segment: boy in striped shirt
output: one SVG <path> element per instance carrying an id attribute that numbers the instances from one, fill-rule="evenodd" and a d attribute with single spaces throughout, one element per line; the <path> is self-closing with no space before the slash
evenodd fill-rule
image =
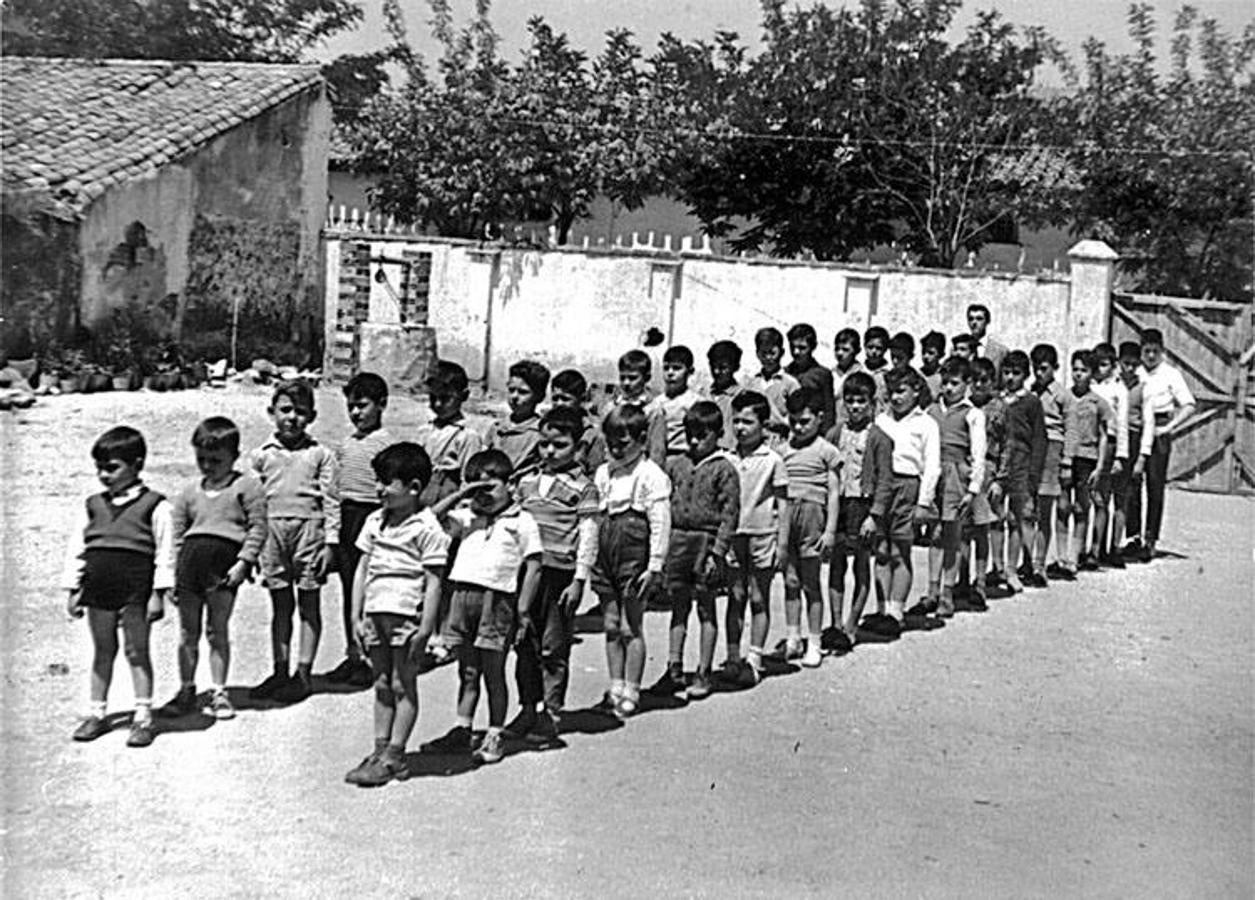
<path id="1" fill-rule="evenodd" d="M 538 527 L 543 551 L 539 592 L 527 615 L 521 618 L 517 646 L 516 682 L 522 710 L 506 728 L 507 733 L 538 743 L 552 743 L 558 736 L 558 721 L 564 707 L 569 679 L 569 660 L 574 621 L 597 550 L 598 491 L 579 463 L 577 452 L 584 429 L 582 413 L 573 408 L 555 407 L 542 417 L 539 426 L 540 468 L 521 475 L 515 491 L 522 510 L 531 514 Z"/>

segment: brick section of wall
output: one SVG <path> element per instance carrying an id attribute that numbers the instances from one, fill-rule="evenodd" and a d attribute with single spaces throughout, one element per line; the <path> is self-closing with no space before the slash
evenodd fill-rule
<path id="1" fill-rule="evenodd" d="M 407 249 L 402 252 L 402 256 L 408 263 L 405 269 L 402 288 L 401 322 L 406 325 L 428 325 L 428 318 L 433 254 L 429 252 Z"/>
<path id="2" fill-rule="evenodd" d="M 340 244 L 341 254 L 334 340 L 331 353 L 332 374 L 338 377 L 349 377 L 357 367 L 358 344 L 357 337 L 358 325 L 368 319 L 370 291 L 370 248 L 368 243 L 347 241 Z"/>

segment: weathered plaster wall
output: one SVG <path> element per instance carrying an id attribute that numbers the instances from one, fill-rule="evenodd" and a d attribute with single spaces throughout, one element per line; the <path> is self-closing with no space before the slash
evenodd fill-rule
<path id="1" fill-rule="evenodd" d="M 77 324 L 77 304 L 81 264 L 79 254 L 77 225 L 27 209 L 7 200 L 0 221 L 0 353 L 17 358 L 31 356 L 55 337 L 71 336 Z"/>

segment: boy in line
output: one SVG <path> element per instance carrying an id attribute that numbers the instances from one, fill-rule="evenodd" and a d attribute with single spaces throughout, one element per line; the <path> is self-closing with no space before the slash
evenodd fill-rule
<path id="1" fill-rule="evenodd" d="M 1124 568 L 1123 557 L 1117 552 L 1123 529 L 1123 496 L 1116 498 L 1116 485 L 1121 482 L 1129 465 L 1129 401 L 1128 390 L 1118 376 L 1115 347 L 1104 341 L 1093 348 L 1094 377 L 1091 384 L 1093 391 L 1108 403 L 1113 413 L 1113 420 L 1108 434 L 1109 446 L 1113 447 L 1113 460 L 1109 473 L 1101 473 L 1094 491 L 1094 541 L 1097 564 L 1108 567 Z"/>
<path id="2" fill-rule="evenodd" d="M 448 577 L 452 588 L 444 644 L 457 654 L 459 678 L 456 725 L 445 735 L 420 747 L 425 752 L 454 755 L 470 752 L 475 764 L 497 764 L 504 756 L 503 734 L 509 699 L 504 660 L 516 634 L 525 640 L 533 605 L 539 590 L 543 547 L 535 519 L 514 501 L 509 488 L 514 473 L 507 456 L 500 450 L 482 450 L 467 461 L 465 486 L 432 509 L 451 539 L 459 543 Z M 488 728 L 480 745 L 471 752 L 472 728 L 482 683 L 488 704 Z M 462 499 L 470 497 L 469 507 L 452 508 Z"/>
<path id="3" fill-rule="evenodd" d="M 275 425 L 274 434 L 252 453 L 250 468 L 261 482 L 267 501 L 268 530 L 261 556 L 261 571 L 272 602 L 271 640 L 274 672 L 250 692 L 254 698 L 298 702 L 312 694 L 312 668 L 322 630 L 321 589 L 329 569 L 335 566 L 340 535 L 340 510 L 336 454 L 307 434 L 307 428 L 315 419 L 314 393 L 307 382 L 286 380 L 275 388 L 268 411 Z M 293 613 L 299 617 L 299 640 L 295 675 L 291 672 Z"/>
<path id="4" fill-rule="evenodd" d="M 664 392 L 657 399 L 654 415 L 656 422 L 651 430 L 651 444 L 649 455 L 659 466 L 664 466 L 667 459 L 683 455 L 687 449 L 685 434 L 685 416 L 691 406 L 702 398 L 688 385 L 694 371 L 695 361 L 693 353 L 687 346 L 677 345 L 668 348 L 663 357 L 663 372 Z"/>
<path id="5" fill-rule="evenodd" d="M 502 450 L 509 459 L 516 475 L 536 468 L 539 464 L 539 416 L 536 409 L 544 399 L 549 386 L 550 371 L 543 365 L 530 359 L 513 363 L 508 370 L 507 401 L 510 410 L 506 421 L 492 421 L 485 439 L 486 448 Z"/>
<path id="6" fill-rule="evenodd" d="M 167 713 L 186 716 L 195 710 L 197 697 L 195 681 L 202 626 L 207 634 L 212 694 L 205 712 L 217 719 L 232 719 L 235 713 L 226 691 L 230 660 L 229 623 L 238 589 L 258 563 L 267 532 L 266 498 L 258 479 L 236 470 L 241 434 L 233 421 L 215 415 L 199 423 L 192 436 L 196 462 L 202 477 L 186 485 L 174 499 L 171 516 L 176 557 L 175 601 L 179 610 L 180 638 L 178 657 L 181 686 L 174 700 L 163 709 Z"/>
<path id="7" fill-rule="evenodd" d="M 93 741 L 112 730 L 105 712 L 118 646 L 118 629 L 122 631 L 125 656 L 131 672 L 135 705 L 127 746 L 148 747 L 154 739 L 152 716 L 153 673 L 149 648 L 150 623 L 161 619 L 175 579 L 171 506 L 160 493 L 151 490 L 140 480 L 148 449 L 142 435 L 132 427 L 120 426 L 108 430 L 95 441 L 90 451 L 104 492 L 88 496 L 67 544 L 62 583 L 67 592 L 67 612 L 73 619 L 86 616 L 93 646 L 89 712 L 72 734 L 74 741 Z"/>
<path id="8" fill-rule="evenodd" d="M 984 358 L 972 362 L 973 377 L 970 398 L 973 405 L 984 413 L 986 430 L 986 459 L 985 476 L 981 491 L 972 504 L 971 523 L 966 536 L 973 549 L 975 571 L 969 580 L 968 602 L 978 609 L 984 606 L 990 588 L 1006 586 L 1005 562 L 1005 473 L 1001 469 L 1006 441 L 1006 404 L 997 387 L 997 373 L 991 360 Z M 961 555 L 965 564 L 969 555 L 966 546 Z"/>
<path id="9" fill-rule="evenodd" d="M 796 379 L 780 367 L 784 354 L 784 337 L 778 329 L 771 327 L 758 329 L 755 336 L 755 351 L 761 367 L 759 372 L 748 379 L 745 388 L 760 394 L 767 398 L 771 412 L 767 427 L 771 442 L 775 445 L 782 443 L 789 433 L 787 398 L 801 387 Z"/>
<path id="10" fill-rule="evenodd" d="M 733 416 L 732 401 L 746 389 L 736 380 L 736 373 L 740 367 L 742 356 L 742 350 L 737 344 L 729 340 L 720 340 L 710 346 L 707 356 L 712 382 L 709 392 L 709 399 L 715 403 L 719 409 L 724 423 L 723 433 L 719 443 L 720 450 L 733 451 L 738 447 L 732 421 Z"/>
<path id="11" fill-rule="evenodd" d="M 1124 511 L 1124 525 L 1128 541 L 1127 545 L 1113 544 L 1113 548 L 1119 549 L 1121 558 L 1138 560 L 1142 559 L 1142 494 L 1145 466 L 1153 446 L 1155 427 L 1154 415 L 1149 406 L 1139 374 L 1142 351 L 1141 344 L 1128 340 L 1119 346 L 1119 377 L 1129 393 L 1129 438 L 1131 465 L 1122 484 L 1125 496 Z"/>
<path id="12" fill-rule="evenodd" d="M 813 359 L 818 342 L 817 333 L 814 327 L 807 323 L 800 323 L 791 327 L 787 334 L 792 360 L 785 370 L 798 381 L 799 386 L 819 393 L 821 407 L 821 435 L 835 424 L 835 397 L 833 372 Z"/>
<path id="13" fill-rule="evenodd" d="M 890 371 L 908 372 L 920 376 L 916 382 L 919 392 L 919 400 L 921 409 L 926 410 L 933 400 L 933 394 L 922 374 L 911 364 L 915 353 L 915 340 L 908 332 L 899 332 L 893 336 L 889 343 Z"/>
<path id="14" fill-rule="evenodd" d="M 540 469 L 521 475 L 515 491 L 521 508 L 535 519 L 541 541 L 542 557 L 538 592 L 516 642 L 516 683 L 521 711 L 506 728 L 506 733 L 541 745 L 556 742 L 569 684 L 569 656 L 574 633 L 574 619 L 596 558 L 598 497 L 594 483 L 581 467 L 578 457 L 579 441 L 585 431 L 581 414 L 573 408 L 556 406 L 542 417 L 540 425 Z"/>
<path id="15" fill-rule="evenodd" d="M 785 606 L 786 634 L 784 653 L 786 660 L 800 658 L 803 666 L 814 668 L 822 663 L 822 641 L 824 597 L 820 581 L 820 569 L 836 542 L 839 508 L 841 459 L 836 449 L 820 435 L 823 399 L 819 392 L 802 389 L 789 397 L 790 439 L 780 450 L 788 478 L 788 500 L 778 564 L 785 580 Z M 806 605 L 808 639 L 803 653 L 801 627 L 803 597 Z"/>
<path id="16" fill-rule="evenodd" d="M 640 407 L 647 416 L 654 413 L 658 400 L 649 387 L 652 376 L 652 360 L 648 354 L 638 349 L 633 349 L 624 353 L 617 362 L 618 386 L 602 410 L 603 418 L 610 410 L 620 406 L 630 404 Z"/>
<path id="17" fill-rule="evenodd" d="M 770 592 L 777 566 L 777 553 L 788 535 L 780 533 L 786 526 L 788 476 L 780 455 L 767 444 L 765 429 L 771 414 L 767 397 L 748 389 L 733 400 L 734 427 L 738 442 L 735 463 L 740 486 L 739 516 L 728 559 L 730 592 L 726 613 L 727 674 L 736 683 L 752 686 L 762 679 L 763 655 L 770 626 Z M 747 659 L 742 663 L 740 649 L 747 604 L 752 615 Z"/>
<path id="18" fill-rule="evenodd" d="M 965 333 L 954 336 L 951 340 L 952 355 L 956 357 L 965 359 L 970 362 L 975 362 L 977 358 L 976 353 L 976 339 L 970 334 Z"/>
<path id="19" fill-rule="evenodd" d="M 1067 391 L 1059 384 L 1056 375 L 1059 363 L 1056 349 L 1051 345 L 1039 344 L 1034 346 L 1030 354 L 1034 377 L 1033 390 L 1040 400 L 1046 429 L 1046 445 L 1041 482 L 1038 488 L 1037 533 L 1030 560 L 1022 570 L 1025 586 L 1041 588 L 1046 586 L 1049 573 L 1070 580 L 1070 571 L 1054 562 L 1049 568 L 1046 563 L 1057 522 L 1055 507 L 1062 492 L 1060 477 L 1064 445 L 1064 424 L 1071 401 Z M 1059 536 L 1056 541 L 1056 556 L 1066 551 L 1066 536 Z M 1019 565 L 1019 560 L 1008 559 L 1008 565 Z"/>
<path id="20" fill-rule="evenodd" d="M 1114 418 L 1111 408 L 1091 387 L 1094 365 L 1092 354 L 1085 349 L 1072 353 L 1071 364 L 1072 371 L 1071 400 L 1067 412 L 1063 461 L 1060 472 L 1062 493 L 1059 505 L 1060 542 L 1066 542 L 1070 517 L 1073 530 L 1071 545 L 1060 543 L 1061 567 L 1072 577 L 1079 568 L 1089 571 L 1099 568 L 1091 553 L 1087 550 L 1093 493 L 1109 464 L 1109 434 Z"/>
<path id="21" fill-rule="evenodd" d="M 416 443 L 402 442 L 387 446 L 372 459 L 381 507 L 369 513 L 356 538 L 358 561 L 352 589 L 352 620 L 355 636 L 368 656 L 374 676 L 374 748 L 344 779 L 361 787 L 378 786 L 409 775 L 404 753 L 420 712 L 416 680 L 428 639 L 437 625 L 449 540 L 433 512 L 421 505 L 421 497 L 432 475 L 431 461 L 424 450 Z"/>
<path id="22" fill-rule="evenodd" d="M 934 398 L 939 395 L 942 376 L 940 372 L 940 365 L 945 354 L 946 344 L 946 339 L 944 335 L 934 330 L 927 333 L 920 342 L 921 356 L 920 370 L 931 394 Z"/>
<path id="23" fill-rule="evenodd" d="M 341 521 L 338 571 L 342 592 L 342 618 L 345 640 L 345 659 L 325 675 L 330 683 L 346 683 L 356 687 L 364 687 L 372 683 L 374 677 L 353 630 L 352 605 L 352 590 L 360 555 L 357 549 L 357 538 L 368 516 L 380 508 L 375 476 L 372 466 L 374 458 L 385 448 L 396 442 L 396 438 L 381 422 L 388 402 L 388 387 L 383 378 L 371 372 L 359 372 L 343 388 L 349 419 L 355 429 L 337 449 Z"/>
<path id="24" fill-rule="evenodd" d="M 851 328 L 844 328 L 836 334 L 834 341 L 835 364 L 832 370 L 835 405 L 834 427 L 842 424 L 845 420 L 843 385 L 846 379 L 856 373 L 866 371 L 858 360 L 861 344 L 858 332 Z"/>
<path id="25" fill-rule="evenodd" d="M 587 381 L 579 370 L 567 369 L 555 374 L 550 386 L 550 409 L 568 408 L 577 412 L 581 424 L 581 434 L 577 439 L 576 458 L 584 473 L 591 478 L 596 469 L 605 460 L 605 447 L 599 426 L 593 414 L 587 410 L 588 394 Z"/>
<path id="26" fill-rule="evenodd" d="M 998 470 L 1007 506 L 1006 583 L 1012 594 L 1024 590 L 1017 567 L 1022 553 L 1035 544 L 1038 516 L 1037 504 L 1048 445 L 1042 405 L 1038 395 L 1026 387 L 1031 365 L 1030 358 L 1022 351 L 1014 350 L 1007 353 L 1002 364 L 1005 405 L 1006 435 L 1003 457 Z M 1030 569 L 1027 575 L 1037 583 L 1044 584 L 1044 574 Z"/>
<path id="27" fill-rule="evenodd" d="M 458 491 L 462 484 L 463 471 L 469 459 L 484 447 L 479 434 L 467 425 L 461 408 L 469 396 L 469 380 L 462 366 L 449 360 L 437 360 L 429 373 L 426 382 L 429 403 L 433 416 L 432 420 L 417 429 L 417 441 L 423 448 L 432 463 L 433 473 L 422 498 L 424 506 L 430 506 Z"/>
<path id="28" fill-rule="evenodd" d="M 597 560 L 592 573 L 592 587 L 601 600 L 610 686 L 605 698 L 615 715 L 625 719 L 637 713 L 646 651 L 642 620 L 646 603 L 660 589 L 670 536 L 670 482 L 665 473 L 645 455 L 649 419 L 641 408 L 630 404 L 613 408 L 602 423 L 609 457 L 598 469 L 594 479 L 600 507 Z"/>
<path id="29" fill-rule="evenodd" d="M 864 610 L 871 586 L 870 546 L 863 536 L 865 524 L 871 515 L 872 493 L 866 490 L 864 473 L 867 442 L 871 429 L 875 405 L 875 382 L 866 372 L 853 372 L 842 379 L 844 420 L 833 427 L 824 438 L 837 449 L 841 461 L 837 537 L 830 560 L 828 588 L 831 621 L 835 630 L 829 650 L 836 653 L 845 653 L 852 649 L 856 641 L 858 623 Z M 854 586 L 849 607 L 845 603 L 845 584 L 847 569 L 853 564 Z"/>

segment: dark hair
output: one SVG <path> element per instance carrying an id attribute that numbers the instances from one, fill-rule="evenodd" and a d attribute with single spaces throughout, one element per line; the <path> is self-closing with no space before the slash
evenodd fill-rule
<path id="1" fill-rule="evenodd" d="M 569 437 L 577 443 L 583 435 L 585 428 L 583 415 L 580 411 L 570 407 L 557 407 L 549 410 L 541 419 L 538 426 L 540 430 L 554 430 Z"/>
<path id="2" fill-rule="evenodd" d="M 974 312 L 979 312 L 983 314 L 987 322 L 991 321 L 991 314 L 989 309 L 986 305 L 979 303 L 975 303 L 968 306 L 966 311 L 968 315 Z"/>
<path id="3" fill-rule="evenodd" d="M 783 348 L 784 344 L 784 337 L 778 329 L 773 327 L 762 327 L 756 332 L 754 340 L 756 348 L 760 348 L 766 346 L 775 346 Z"/>
<path id="4" fill-rule="evenodd" d="M 694 355 L 689 347 L 682 345 L 675 345 L 668 348 L 663 355 L 663 364 L 679 364 L 690 370 L 694 369 Z"/>
<path id="5" fill-rule="evenodd" d="M 856 352 L 861 349 L 861 343 L 858 331 L 852 328 L 847 328 L 840 329 L 836 334 L 834 340 L 834 346 L 846 343 L 852 344 Z"/>
<path id="6" fill-rule="evenodd" d="M 192 434 L 191 442 L 194 448 L 210 451 L 224 449 L 237 457 L 239 453 L 240 435 L 238 427 L 231 419 L 220 416 L 214 416 L 205 419 L 199 423 Z"/>
<path id="7" fill-rule="evenodd" d="M 739 368 L 742 358 L 742 350 L 735 342 L 728 340 L 720 340 L 711 345 L 707 353 L 708 362 L 712 365 L 720 362 L 727 363 L 734 371 Z"/>
<path id="8" fill-rule="evenodd" d="M 386 381 L 379 375 L 369 372 L 360 372 L 355 375 L 344 385 L 343 392 L 344 397 L 350 402 L 356 399 L 365 399 L 382 406 L 386 404 L 388 397 L 388 387 Z"/>
<path id="9" fill-rule="evenodd" d="M 287 397 L 297 409 L 311 413 L 315 413 L 315 402 L 314 393 L 308 382 L 298 379 L 284 380 L 276 385 L 272 394 L 271 407 L 282 397 Z"/>
<path id="10" fill-rule="evenodd" d="M 473 482 L 489 478 L 508 481 L 513 473 L 513 467 L 509 457 L 503 451 L 496 449 L 486 449 L 473 454 L 466 463 L 463 476 L 465 482 Z"/>
<path id="11" fill-rule="evenodd" d="M 876 396 L 876 383 L 874 378 L 865 372 L 860 371 L 851 374 L 844 379 L 842 386 L 842 397 L 863 396 L 870 400 L 874 400 Z"/>
<path id="12" fill-rule="evenodd" d="M 864 333 L 863 340 L 864 345 L 873 340 L 879 340 L 883 342 L 887 345 L 889 343 L 890 337 L 888 330 L 882 326 L 870 326 Z"/>
<path id="13" fill-rule="evenodd" d="M 754 412 L 761 423 L 769 420 L 771 413 L 770 405 L 766 396 L 759 392 L 746 390 L 733 397 L 731 404 L 733 413 L 748 409 Z"/>
<path id="14" fill-rule="evenodd" d="M 952 356 L 944 360 L 939 367 L 939 372 L 942 378 L 946 378 L 956 376 L 965 381 L 970 381 L 972 376 L 972 368 L 970 362 L 965 358 Z"/>
<path id="15" fill-rule="evenodd" d="M 1147 328 L 1141 334 L 1141 343 L 1143 347 L 1150 345 L 1157 346 L 1162 348 L 1164 345 L 1164 337 L 1162 331 L 1156 328 Z"/>
<path id="16" fill-rule="evenodd" d="M 1141 345 L 1135 341 L 1125 341 L 1120 344 L 1118 354 L 1120 359 L 1131 357 L 1139 360 L 1141 356 Z"/>
<path id="17" fill-rule="evenodd" d="M 1016 349 L 1007 353 L 1003 359 L 1001 365 L 1003 372 L 1013 371 L 1027 376 L 1031 368 L 1030 359 L 1028 355 L 1024 351 Z"/>
<path id="18" fill-rule="evenodd" d="M 1053 345 L 1045 344 L 1037 344 L 1032 349 L 1030 353 L 1030 359 L 1034 367 L 1043 363 L 1047 363 L 1054 368 L 1058 368 L 1059 364 L 1058 354 L 1056 349 Z"/>
<path id="19" fill-rule="evenodd" d="M 791 414 L 796 414 L 808 409 L 817 415 L 822 415 L 823 409 L 823 398 L 820 392 L 809 388 L 801 388 L 788 395 L 786 402 L 786 409 Z"/>
<path id="20" fill-rule="evenodd" d="M 909 358 L 913 356 L 915 352 L 915 341 L 912 335 L 904 331 L 896 333 L 889 342 L 889 350 L 903 353 Z"/>
<path id="21" fill-rule="evenodd" d="M 1092 353 L 1094 357 L 1095 363 L 1103 362 L 1108 363 L 1113 363 L 1116 359 L 1116 352 L 1114 347 L 1108 342 L 1101 342 L 1092 349 Z"/>
<path id="22" fill-rule="evenodd" d="M 788 331 L 787 336 L 789 342 L 798 342 L 805 341 L 812 349 L 816 347 L 818 342 L 817 333 L 814 327 L 808 323 L 801 323 L 793 325 Z"/>
<path id="23" fill-rule="evenodd" d="M 946 336 L 935 330 L 927 333 L 922 339 L 920 343 L 922 350 L 932 349 L 936 350 L 939 354 L 944 354 L 946 347 Z"/>
<path id="24" fill-rule="evenodd" d="M 465 369 L 460 365 L 449 360 L 437 359 L 429 371 L 425 381 L 429 393 L 436 394 L 464 395 L 469 389 L 469 381 Z"/>
<path id="25" fill-rule="evenodd" d="M 425 449 L 414 442 L 398 442 L 387 447 L 374 456 L 371 462 L 371 466 L 378 480 L 385 485 L 395 480 L 406 484 L 416 481 L 424 488 L 431 482 L 433 465 Z"/>
<path id="26" fill-rule="evenodd" d="M 884 378 L 887 391 L 891 393 L 904 384 L 919 394 L 921 378 L 911 367 L 902 369 L 891 369 L 886 373 Z"/>
<path id="27" fill-rule="evenodd" d="M 144 460 L 147 454 L 146 444 L 141 432 L 128 426 L 117 426 L 106 431 L 95 441 L 91 449 L 91 455 L 94 461 L 101 463 L 116 459 L 133 466 Z"/>
<path id="28" fill-rule="evenodd" d="M 649 355 L 640 349 L 631 349 L 618 358 L 617 370 L 622 371 L 626 370 L 642 374 L 647 380 L 652 372 L 652 361 Z"/>
<path id="29" fill-rule="evenodd" d="M 973 381 L 979 378 L 992 380 L 996 380 L 998 374 L 997 369 L 992 360 L 984 357 L 975 359 L 971 364 L 972 374 Z"/>
<path id="30" fill-rule="evenodd" d="M 609 439 L 612 433 L 617 434 L 624 434 L 633 440 L 644 441 L 648 430 L 648 419 L 641 406 L 634 404 L 622 404 L 613 408 L 605 417 L 602 424 L 603 434 Z"/>
<path id="31" fill-rule="evenodd" d="M 543 399 L 549 386 L 550 373 L 547 367 L 540 363 L 532 360 L 522 360 L 511 365 L 508 370 L 508 377 L 521 379 L 537 399 Z"/>
<path id="32" fill-rule="evenodd" d="M 975 346 L 977 342 L 975 337 L 969 333 L 961 333 L 952 337 L 951 342 L 952 346 L 967 345 Z"/>
<path id="33" fill-rule="evenodd" d="M 684 415 L 683 424 L 686 434 L 706 435 L 712 433 L 721 433 L 723 428 L 723 417 L 718 405 L 711 401 L 700 401 L 693 404 Z"/>
<path id="34" fill-rule="evenodd" d="M 556 374 L 553 378 L 551 384 L 551 389 L 572 395 L 582 402 L 587 397 L 588 387 L 585 377 L 578 371 L 574 369 L 565 369 Z"/>
<path id="35" fill-rule="evenodd" d="M 1082 363 L 1086 369 L 1092 372 L 1095 366 L 1095 360 L 1092 352 L 1084 349 L 1078 349 L 1072 353 L 1070 362 L 1074 365 L 1078 362 Z"/>

